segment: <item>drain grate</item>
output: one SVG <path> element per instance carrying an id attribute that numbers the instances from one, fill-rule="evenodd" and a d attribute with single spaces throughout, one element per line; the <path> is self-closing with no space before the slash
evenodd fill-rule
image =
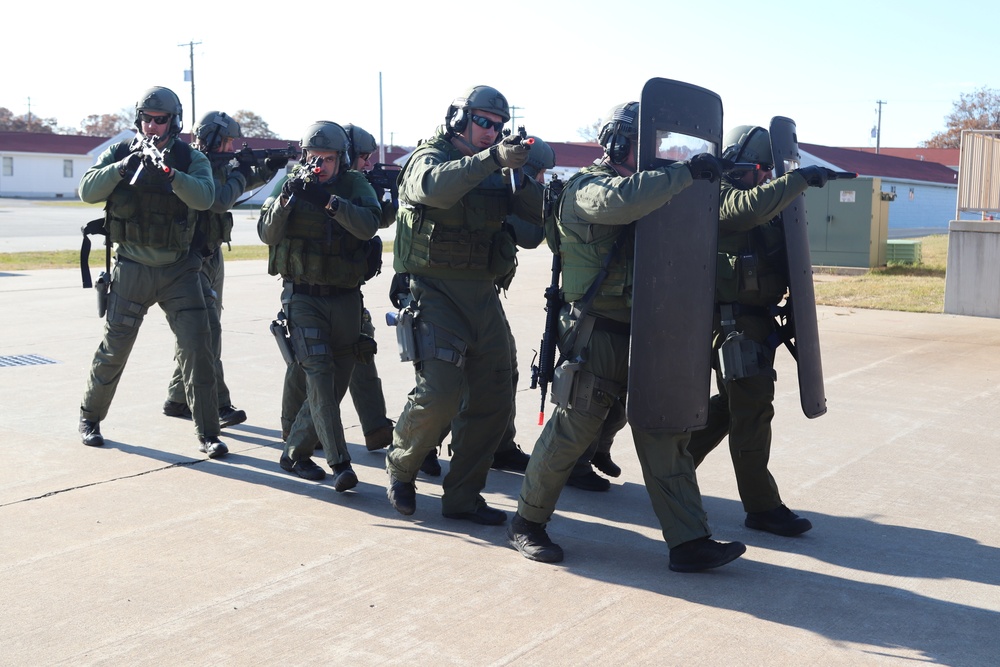
<path id="1" fill-rule="evenodd" d="M 0 356 L 0 367 L 29 366 L 59 363 L 57 361 L 40 355 L 26 354 L 28 355 L 12 355 Z"/>

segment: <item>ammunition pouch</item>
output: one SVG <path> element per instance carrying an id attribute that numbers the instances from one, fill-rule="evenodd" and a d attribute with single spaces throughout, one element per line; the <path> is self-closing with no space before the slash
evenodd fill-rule
<path id="1" fill-rule="evenodd" d="M 720 319 L 722 331 L 725 336 L 718 350 L 718 366 L 723 383 L 728 383 L 745 378 L 761 375 L 769 376 L 773 381 L 777 378 L 772 366 L 768 348 L 735 329 L 735 319 L 737 310 L 746 314 L 762 310 L 756 307 L 744 307 L 732 304 L 721 304 L 720 309 Z"/>
<path id="2" fill-rule="evenodd" d="M 417 363 L 431 359 L 436 359 L 451 363 L 460 368 L 464 367 L 467 345 L 460 338 L 429 322 L 423 321 L 419 318 L 419 311 L 409 306 L 395 315 L 387 313 L 387 324 L 396 327 L 397 339 L 401 361 L 410 361 Z"/>
<path id="3" fill-rule="evenodd" d="M 348 352 L 339 351 L 333 356 L 344 356 L 344 354 L 349 354 L 353 355 L 357 363 L 366 364 L 372 364 L 377 351 L 377 344 L 374 338 L 363 333 L 359 337 L 358 341 L 347 348 Z"/>
<path id="4" fill-rule="evenodd" d="M 381 273 L 383 249 L 381 238 L 376 236 L 365 243 L 366 261 L 366 269 L 363 278 L 366 282 Z"/>
<path id="5" fill-rule="evenodd" d="M 574 361 L 565 361 L 555 369 L 552 387 L 552 402 L 565 409 L 569 409 L 605 420 L 614 402 L 623 387 L 618 383 L 597 376 L 591 372 L 582 370 L 584 360 L 578 356 Z"/>
<path id="6" fill-rule="evenodd" d="M 290 334 L 290 338 L 295 358 L 301 361 L 310 356 L 318 356 L 332 353 L 328 337 L 321 329 L 314 327 L 292 327 Z"/>
<path id="7" fill-rule="evenodd" d="M 515 275 L 517 264 L 517 248 L 514 240 L 509 233 L 502 231 L 494 234 L 490 248 L 489 270 L 496 277 L 495 281 L 498 287 L 505 290 L 509 287 Z"/>

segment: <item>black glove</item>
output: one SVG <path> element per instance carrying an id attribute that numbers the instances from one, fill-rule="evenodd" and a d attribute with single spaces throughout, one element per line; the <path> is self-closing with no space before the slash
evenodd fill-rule
<path id="1" fill-rule="evenodd" d="M 517 169 L 522 167 L 527 163 L 530 149 L 528 144 L 522 143 L 520 137 L 516 136 L 510 136 L 503 139 L 501 142 L 490 149 L 493 156 L 497 163 L 502 167 L 507 167 L 513 169 Z"/>
<path id="2" fill-rule="evenodd" d="M 250 182 L 253 174 L 253 167 L 252 163 L 239 161 L 235 169 L 244 176 L 246 182 Z"/>
<path id="3" fill-rule="evenodd" d="M 693 179 L 698 180 L 707 180 L 712 183 L 717 179 L 721 178 L 722 172 L 720 161 L 714 155 L 707 153 L 701 153 L 692 157 L 684 163 L 690 171 Z"/>
<path id="4" fill-rule="evenodd" d="M 294 193 L 294 186 L 295 180 L 288 177 L 282 185 L 281 192 L 281 196 L 287 199 L 291 198 Z"/>
<path id="5" fill-rule="evenodd" d="M 123 180 L 131 180 L 142 161 L 141 153 L 135 152 L 130 154 L 117 163 L 118 167 L 118 172 Z"/>
<path id="6" fill-rule="evenodd" d="M 289 162 L 289 158 L 285 157 L 267 157 L 264 161 L 265 167 L 269 170 L 275 172 L 285 168 Z"/>
<path id="7" fill-rule="evenodd" d="M 301 180 L 295 180 L 293 183 L 293 192 L 298 198 L 320 208 L 324 208 L 330 203 L 331 195 L 316 181 L 305 183 Z"/>
<path id="8" fill-rule="evenodd" d="M 820 166 L 814 166 L 801 167 L 795 171 L 804 178 L 810 187 L 817 187 L 821 188 L 825 186 L 831 175 L 835 175 L 835 172 Z"/>

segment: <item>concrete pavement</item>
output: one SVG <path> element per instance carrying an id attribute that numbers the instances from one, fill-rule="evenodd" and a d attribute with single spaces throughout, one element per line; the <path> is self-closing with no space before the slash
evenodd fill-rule
<path id="1" fill-rule="evenodd" d="M 790 357 L 780 352 L 772 469 L 787 505 L 813 520 L 814 530 L 794 539 L 746 530 L 728 454 L 717 450 L 699 469 L 699 481 L 716 539 L 747 542 L 746 556 L 721 569 L 697 575 L 668 572 L 666 548 L 646 497 L 629 432 L 621 432 L 612 454 L 625 471 L 606 494 L 565 489 L 548 532 L 566 551 L 566 562 L 552 566 L 527 561 L 505 545 L 504 528 L 477 526 L 440 517 L 440 480 L 418 478 L 417 512 L 411 519 L 395 513 L 385 498 L 384 452 L 367 453 L 351 401 L 343 402 L 345 427 L 361 484 L 346 495 L 280 471 L 279 401 L 283 366 L 266 326 L 278 308 L 278 283 L 259 261 L 227 263 L 224 361 L 235 404 L 249 413 L 248 423 L 223 431 L 230 457 L 212 462 L 198 452 L 191 422 L 161 416 L 174 345 L 160 310 L 150 311 L 103 429 L 105 448 L 84 448 L 76 435 L 79 400 L 101 329 L 92 292 L 81 289 L 76 269 L 0 274 L 4 320 L 0 354 L 7 363 L 0 370 L 0 663 L 12 665 L 97 664 L 285 665 L 289 664 L 526 665 L 632 664 L 841 665 L 994 665 L 1000 618 L 1000 440 L 996 407 L 1000 398 L 1000 320 L 821 307 L 820 324 L 829 413 L 813 421 L 801 415 Z M 527 388 L 531 358 L 541 333 L 549 254 L 543 250 L 523 253 L 517 279 L 505 303 L 519 345 L 518 440 L 529 453 L 537 436 L 538 393 Z M 413 384 L 412 367 L 397 361 L 393 331 L 383 324 L 390 269 L 363 290 L 377 325 L 378 366 L 393 419 Z M 492 505 L 514 512 L 521 476 L 494 471 L 484 494 Z"/>

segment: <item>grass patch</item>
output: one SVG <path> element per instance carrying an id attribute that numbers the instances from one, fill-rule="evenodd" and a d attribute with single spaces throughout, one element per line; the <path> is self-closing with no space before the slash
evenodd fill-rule
<path id="1" fill-rule="evenodd" d="M 948 235 L 935 235 L 922 238 L 922 262 L 918 265 L 896 264 L 874 269 L 863 275 L 839 277 L 834 280 L 824 280 L 815 283 L 816 303 L 822 305 L 915 312 L 939 313 L 943 312 Z"/>
<path id="2" fill-rule="evenodd" d="M 63 251 L 41 251 L 10 253 L 0 253 L 0 270 L 4 272 L 47 269 L 79 268 L 80 250 L 65 250 Z M 237 246 L 230 248 L 223 247 L 225 261 L 264 260 L 268 259 L 268 247 L 264 245 Z M 105 247 L 96 240 L 92 240 L 93 244 L 89 258 L 89 264 L 92 270 L 105 265 Z M 392 253 L 393 241 L 383 241 L 383 254 Z M 388 260 L 391 266 L 391 256 Z"/>

